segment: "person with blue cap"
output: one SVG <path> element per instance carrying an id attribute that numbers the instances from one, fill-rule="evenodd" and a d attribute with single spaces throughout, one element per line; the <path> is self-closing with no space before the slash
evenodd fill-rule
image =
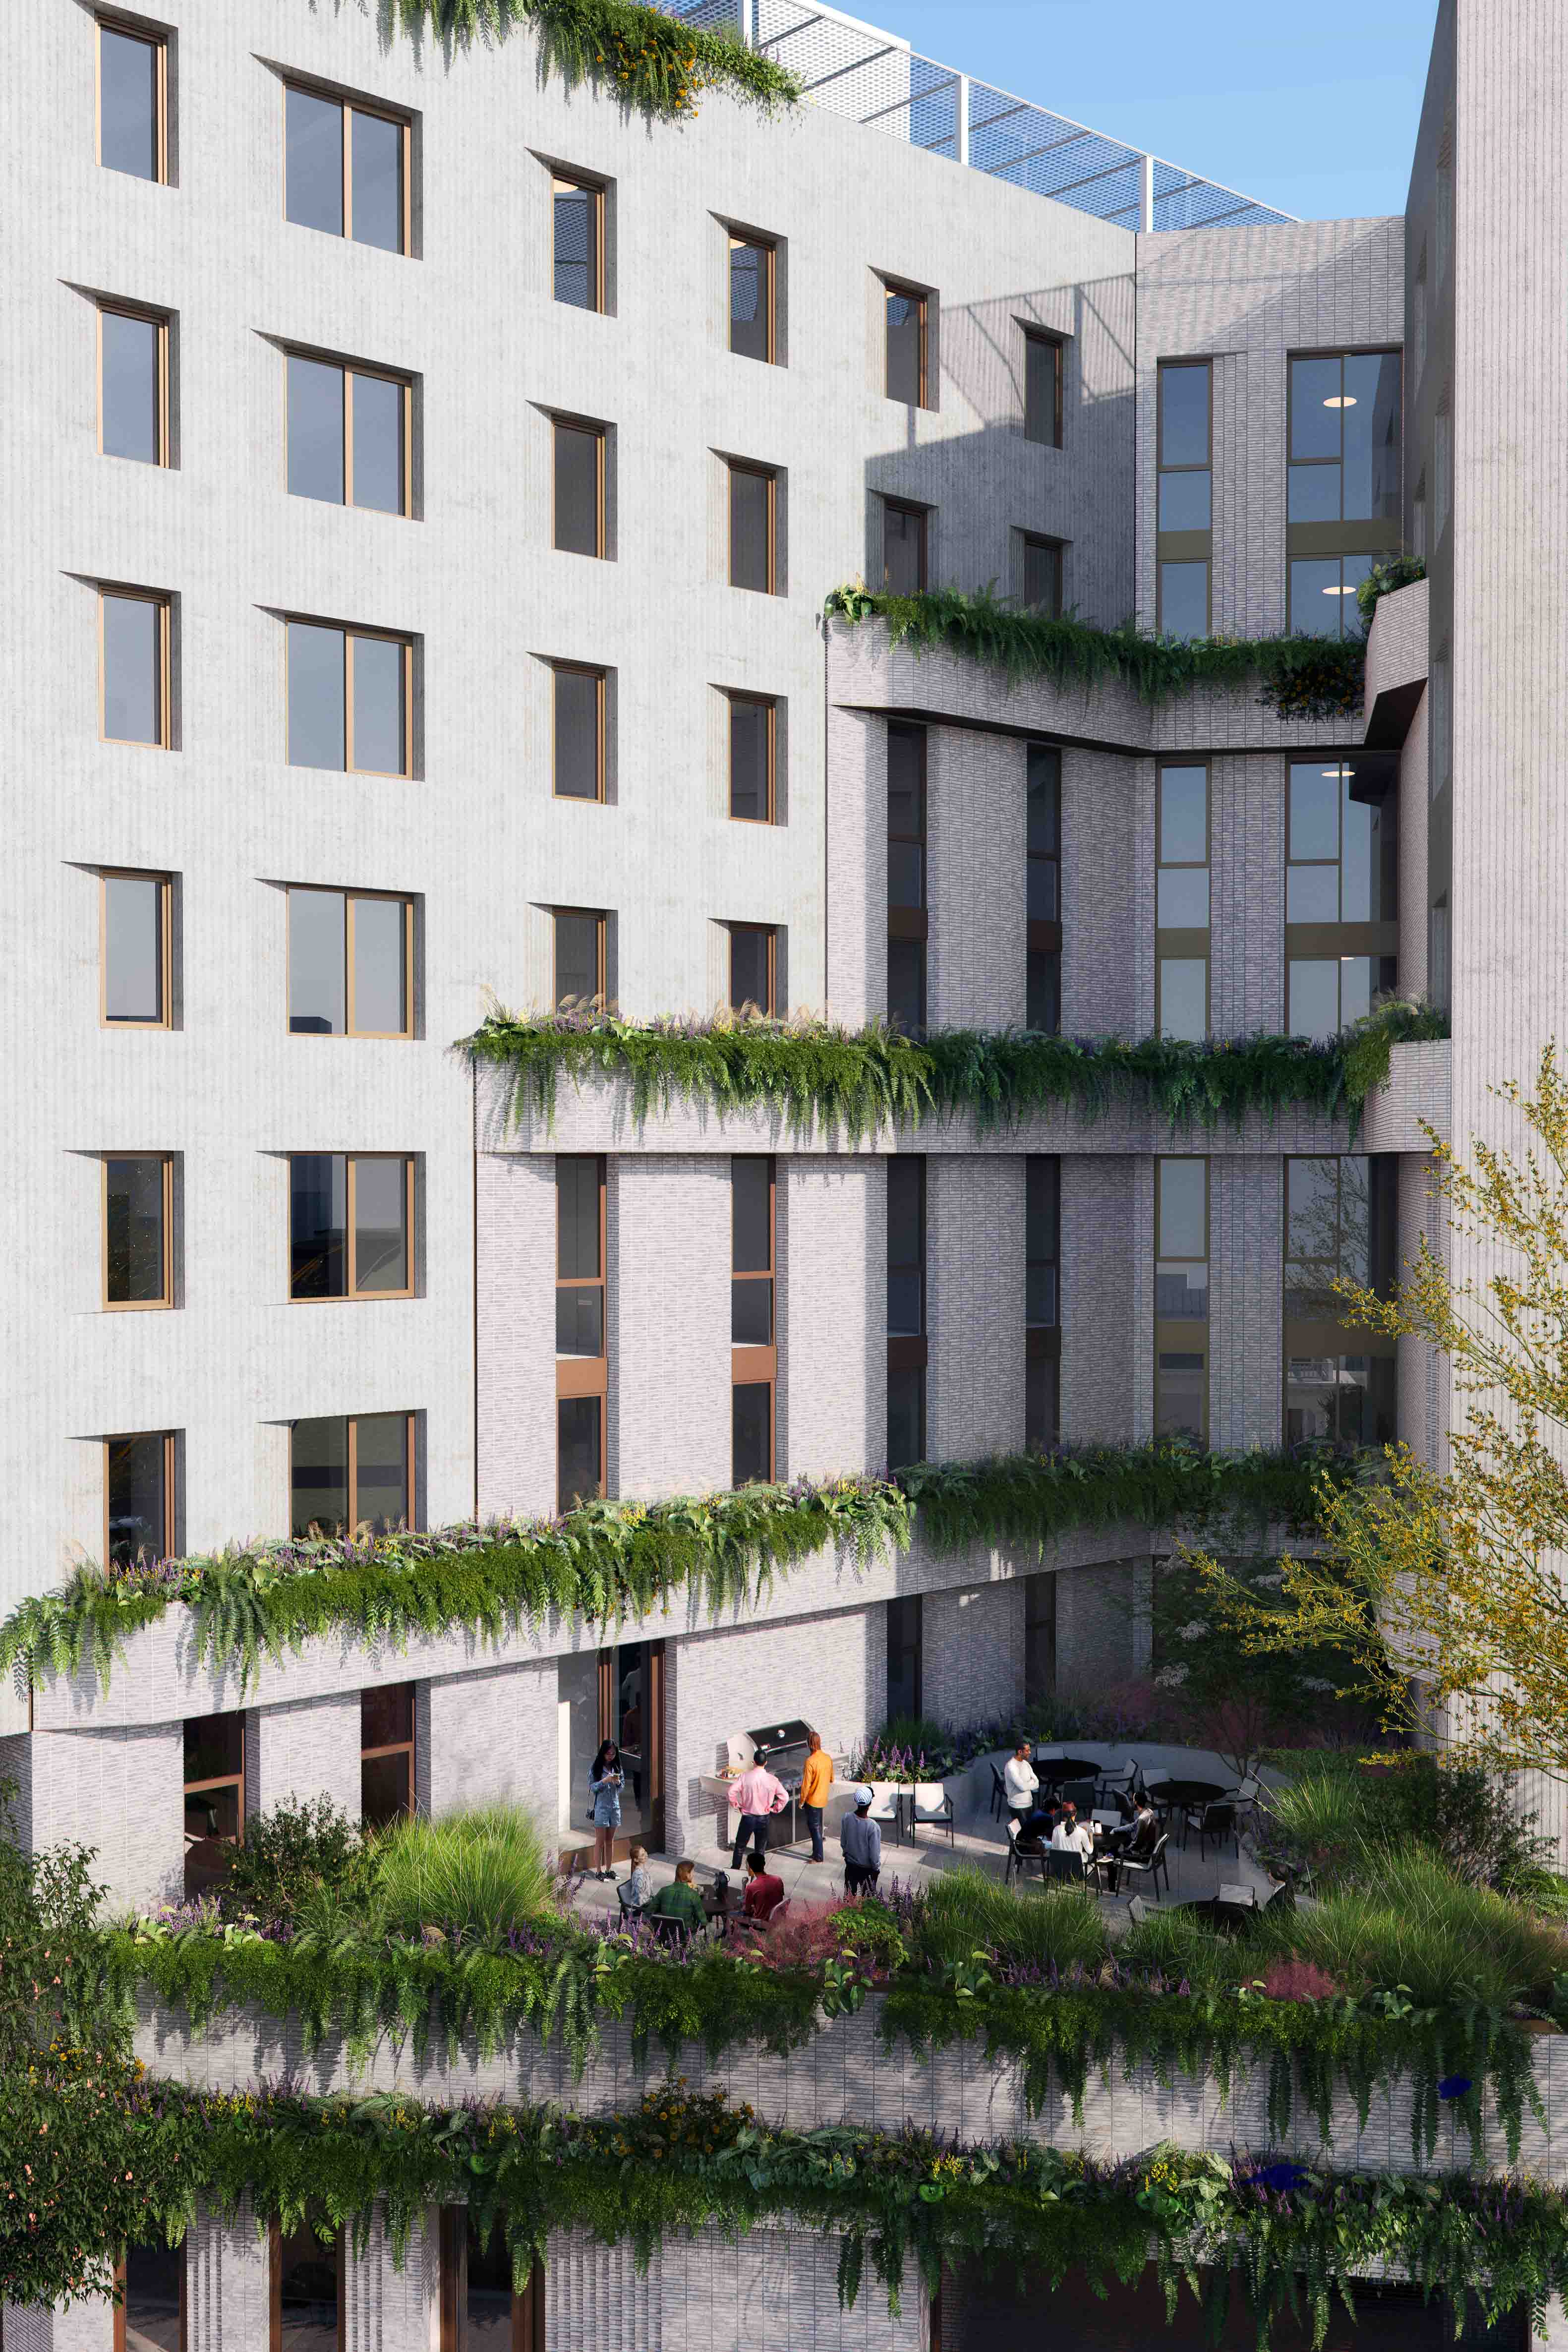
<path id="1" fill-rule="evenodd" d="M 852 1895 L 875 1886 L 880 1872 L 882 1851 L 880 1826 L 869 1817 L 874 1793 L 873 1789 L 862 1784 L 853 1791 L 853 1812 L 845 1816 L 841 1825 L 840 1837 L 843 1853 L 846 1892 Z"/>

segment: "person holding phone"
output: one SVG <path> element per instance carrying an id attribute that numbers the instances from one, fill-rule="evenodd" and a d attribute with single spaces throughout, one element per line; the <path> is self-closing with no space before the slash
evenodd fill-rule
<path id="1" fill-rule="evenodd" d="M 591 1802 L 591 1815 L 595 1833 L 595 1875 L 601 1880 L 613 1880 L 613 1841 L 621 1821 L 621 1791 L 623 1778 L 617 1742 L 607 1738 L 602 1741 L 591 1768 L 589 1781 Z"/>

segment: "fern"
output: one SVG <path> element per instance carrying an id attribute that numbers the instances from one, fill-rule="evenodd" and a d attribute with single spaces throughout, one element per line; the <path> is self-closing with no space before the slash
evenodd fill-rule
<path id="1" fill-rule="evenodd" d="M 540 79 L 556 74 L 570 89 L 585 83 L 653 117 L 680 121 L 696 114 L 696 99 L 707 89 L 721 88 L 768 114 L 797 102 L 802 89 L 799 76 L 720 31 L 695 29 L 655 7 L 633 5 L 633 0 L 382 0 L 386 24 L 416 40 L 427 34 L 450 46 L 466 48 L 481 38 L 498 43 L 520 26 L 529 26 L 537 40 Z"/>

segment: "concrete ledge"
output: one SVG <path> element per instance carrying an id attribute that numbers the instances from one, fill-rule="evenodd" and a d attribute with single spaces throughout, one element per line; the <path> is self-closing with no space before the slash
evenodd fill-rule
<path id="1" fill-rule="evenodd" d="M 1424 580 L 1383 595 L 1375 607 L 1367 646 L 1364 709 L 1365 743 L 1371 749 L 1396 749 L 1402 744 L 1425 687 L 1428 666 L 1428 583 Z"/>
<path id="2" fill-rule="evenodd" d="M 1367 1097 L 1358 1149 L 1370 1152 L 1427 1155 L 1432 1147 L 1426 1127 L 1433 1129 L 1441 1141 L 1451 1139 L 1451 1040 L 1443 1039 L 1396 1045 L 1391 1051 L 1389 1084 Z"/>

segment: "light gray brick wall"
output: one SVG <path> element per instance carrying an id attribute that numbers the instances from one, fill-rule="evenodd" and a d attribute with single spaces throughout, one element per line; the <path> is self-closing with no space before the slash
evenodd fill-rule
<path id="1" fill-rule="evenodd" d="M 714 2227 L 663 2241 L 645 2269 L 639 2271 L 628 2244 L 604 2245 L 586 2232 L 557 2233 L 549 2239 L 546 2286 L 546 2323 L 550 2352 L 925 2352 L 930 2330 L 924 2293 L 913 2276 L 905 2279 L 899 2317 L 890 2315 L 885 2287 L 868 2274 L 852 2308 L 841 2308 L 837 2285 L 839 2240 L 833 2234 L 760 2229 L 734 2237 Z"/>
<path id="2" fill-rule="evenodd" d="M 1210 1443 L 1224 1450 L 1278 1445 L 1282 1436 L 1282 1160 L 1278 1157 L 1215 1158 L 1210 1160 Z"/>
<path id="3" fill-rule="evenodd" d="M 779 1224 L 787 1241 L 779 1274 L 781 1338 L 779 1409 L 781 1476 L 820 1475 L 881 1467 L 886 1454 L 886 1183 L 883 1160 L 869 1155 L 853 1160 L 794 1155 L 779 1160 Z"/>
<path id="4" fill-rule="evenodd" d="M 1288 767 L 1285 759 L 1256 753 L 1239 759 L 1217 758 L 1210 768 L 1210 950 L 1211 1029 L 1216 1035 L 1239 1035 L 1257 1030 L 1279 1031 L 1283 1028 L 1283 903 L 1285 793 Z"/>
<path id="5" fill-rule="evenodd" d="M 725 1155 L 625 1155 L 617 1161 L 615 1234 L 617 1263 L 610 1378 L 619 1413 L 619 1462 L 614 1491 L 627 1497 L 654 1497 L 728 1487 L 732 1472 L 730 1299 L 732 1249 L 730 1170 Z"/>
<path id="6" fill-rule="evenodd" d="M 114 2309 L 107 2299 L 94 2299 L 61 2307 L 0 2302 L 0 2338 L 7 2352 L 112 2352 L 114 2335 Z"/>
<path id="7" fill-rule="evenodd" d="M 923 1604 L 923 1711 L 926 1716 L 956 1727 L 1008 1715 L 1022 1705 L 1023 1694 L 1025 1589 L 1020 1580 L 926 1593 Z"/>
<path id="8" fill-rule="evenodd" d="M 531 1812 L 548 1846 L 553 1843 L 558 1805 L 557 1665 L 551 1661 L 432 1679 L 428 1685 L 428 1808 L 433 1817 L 497 1802 L 520 1805 Z"/>
<path id="9" fill-rule="evenodd" d="M 281 1803 L 312 1801 L 324 1794 L 356 1821 L 361 1809 L 361 1696 L 356 1690 L 261 1709 L 254 1752 L 247 1754 L 247 1795 L 254 1790 L 254 1811 L 267 1812 Z"/>
<path id="10" fill-rule="evenodd" d="M 1061 1164 L 1061 1433 L 1064 1444 L 1125 1443 L 1133 1432 L 1134 1268 L 1152 1247 L 1152 1234 L 1134 1222 L 1134 1161 L 1128 1157 L 1062 1155 Z"/>
<path id="11" fill-rule="evenodd" d="M 1149 1561 L 1140 1560 L 1060 1570 L 1057 1582 L 1057 1685 L 1059 1692 L 1097 1701 L 1113 1701 L 1119 1686 L 1147 1675 L 1149 1664 L 1148 1609 L 1151 1576 Z"/>
<path id="12" fill-rule="evenodd" d="M 1023 1025 L 1026 1009 L 1026 745 L 1018 739 L 932 727 L 927 752 L 927 1017 L 933 1025 L 996 1028 Z"/>
<path id="13" fill-rule="evenodd" d="M 245 2194 L 232 2221 L 200 2204 L 186 2237 L 186 2352 L 267 2352 L 270 2331 L 270 2263 L 268 2240 L 257 2232 L 249 2196 Z"/>
<path id="14" fill-rule="evenodd" d="M 1025 1170 L 1021 1155 L 999 1150 L 993 1154 L 927 1159 L 927 1452 L 934 1459 L 966 1458 L 1020 1449 L 1024 1424 Z"/>
<path id="15" fill-rule="evenodd" d="M 355 2252 L 351 2234 L 345 2247 L 343 2337 L 345 2352 L 432 2352 L 438 2340 L 440 2300 L 440 2246 L 436 2209 L 431 2206 L 412 2228 L 401 2267 L 393 2262 L 384 2206 L 378 2200 L 373 2211 L 363 2254 Z"/>
<path id="16" fill-rule="evenodd" d="M 1139 761 L 1132 757 L 1071 747 L 1061 752 L 1061 1031 L 1068 1035 L 1134 1034 L 1138 1024 L 1137 955 L 1152 955 L 1152 946 L 1140 947 L 1137 827 L 1140 821 Z"/>
<path id="17" fill-rule="evenodd" d="M 476 1161 L 476 1348 L 478 1385 L 477 1505 L 481 1516 L 553 1512 L 556 1495 L 555 1305 L 556 1204 L 554 1157 L 481 1151 Z"/>
<path id="18" fill-rule="evenodd" d="M 35 1852 L 60 1843 L 80 1843 L 96 1850 L 92 1874 L 110 1911 L 180 1901 L 183 1889 L 183 1727 L 180 1722 L 138 1727 L 32 1734 L 26 1822 Z"/>

